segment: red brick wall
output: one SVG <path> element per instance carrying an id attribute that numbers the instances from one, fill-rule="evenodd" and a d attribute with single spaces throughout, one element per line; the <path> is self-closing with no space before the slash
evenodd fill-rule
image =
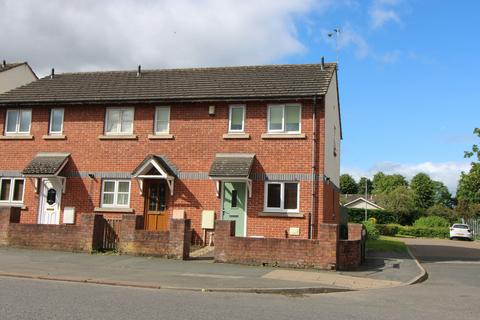
<path id="1" fill-rule="evenodd" d="M 98 215 L 84 214 L 81 217 L 81 225 L 51 225 L 29 224 L 12 223 L 10 218 L 12 214 L 14 215 L 18 208 L 2 208 L 0 211 L 0 244 L 18 247 L 28 247 L 53 250 L 58 250 L 78 252 L 78 251 L 89 252 L 97 245 L 94 238 L 94 228 L 99 225 L 99 220 L 102 217 Z"/>
<path id="2" fill-rule="evenodd" d="M 147 136 L 153 132 L 155 105 L 135 105 L 134 134 L 138 135 L 138 140 L 99 140 L 98 136 L 102 134 L 104 129 L 105 106 L 65 106 L 64 132 L 67 140 L 45 140 L 41 137 L 48 133 L 49 106 L 33 106 L 31 134 L 34 140 L 0 140 L 0 149 L 5 150 L 0 158 L 0 171 L 11 170 L 21 171 L 37 152 L 71 152 L 71 159 L 63 172 L 130 172 L 150 153 L 166 155 L 181 172 L 208 172 L 216 152 L 250 152 L 256 154 L 256 161 L 253 169 L 254 173 L 311 173 L 312 100 L 304 100 L 302 104 L 302 132 L 306 134 L 306 139 L 287 139 L 269 140 L 261 138 L 261 134 L 266 132 L 268 102 L 247 102 L 245 130 L 252 138 L 248 140 L 226 140 L 222 138 L 228 127 L 228 103 L 185 103 L 171 104 L 170 133 L 174 135 L 174 140 L 149 140 Z M 305 218 L 260 217 L 258 213 L 263 211 L 264 181 L 255 181 L 253 185 L 253 195 L 248 201 L 247 235 L 261 235 L 270 237 L 283 238 L 286 229 L 292 226 L 300 228 L 300 238 L 308 238 L 308 214 L 311 210 L 311 181 L 300 181 L 301 198 L 300 209 Z M 169 198 L 169 215 L 176 207 L 185 209 L 187 218 L 191 219 L 194 239 L 198 241 L 202 234 L 200 224 L 201 210 L 214 210 L 218 213 L 221 207 L 220 199 L 215 196 L 215 186 L 213 181 L 176 179 L 174 196 Z M 67 180 L 67 190 L 62 199 L 62 207 L 74 206 L 78 214 L 91 212 L 100 205 L 101 178 L 69 178 Z M 334 198 L 323 194 L 324 183 L 317 183 L 317 198 L 315 208 L 316 230 L 322 222 L 336 222 L 331 216 Z M 25 200 L 26 209 L 22 211 L 21 223 L 36 223 L 39 200 L 31 182 L 26 179 Z M 131 199 L 130 205 L 136 214 L 143 215 L 144 199 L 141 195 L 136 182 L 132 180 Z M 318 133 L 316 164 L 317 173 L 323 173 L 323 135 Z M 323 130 L 323 106 L 318 103 L 317 128 L 319 133 Z M 6 107 L 1 107 L 0 112 L 0 129 L 3 133 Z M 212 104 L 216 105 L 216 116 L 208 116 L 208 106 Z"/>
<path id="3" fill-rule="evenodd" d="M 119 240 L 120 252 L 127 254 L 140 255 L 163 256 L 180 259 L 188 259 L 189 255 L 191 230 L 190 225 L 190 220 L 178 219 L 170 219 L 170 231 L 156 231 L 136 230 L 137 223 L 135 216 L 129 215 L 123 215 L 122 224 L 120 230 Z"/>
<path id="4" fill-rule="evenodd" d="M 307 267 L 325 269 L 335 269 L 337 262 L 338 225 L 325 224 L 321 225 L 320 236 L 319 240 L 297 239 L 255 238 L 239 237 L 234 237 L 235 222 L 231 221 L 216 221 L 215 242 L 215 261 L 219 262 L 236 263 L 258 265 L 269 265 L 295 267 L 303 268 Z"/>
<path id="5" fill-rule="evenodd" d="M 340 240 L 338 246 L 338 266 L 340 270 L 345 270 L 354 269 L 360 266 L 363 261 L 364 247 L 364 240 L 362 237 L 362 232 L 363 226 L 360 224 L 348 224 L 348 230 L 349 240 Z"/>

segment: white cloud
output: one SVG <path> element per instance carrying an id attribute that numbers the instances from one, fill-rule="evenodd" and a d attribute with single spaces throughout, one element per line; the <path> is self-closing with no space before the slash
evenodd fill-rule
<path id="1" fill-rule="evenodd" d="M 401 20 L 396 10 L 395 11 L 395 6 L 399 4 L 401 0 L 374 0 L 369 10 L 369 13 L 373 29 L 377 29 L 390 22 L 395 22 L 400 24 Z"/>
<path id="2" fill-rule="evenodd" d="M 470 162 L 444 162 L 442 163 L 426 162 L 414 164 L 403 164 L 392 162 L 382 162 L 375 164 L 372 168 L 365 170 L 354 168 L 342 168 L 342 173 L 349 173 L 356 179 L 365 176 L 372 178 L 374 174 L 380 171 L 384 172 L 386 174 L 399 174 L 404 175 L 408 180 L 418 173 L 423 172 L 429 175 L 434 180 L 442 181 L 449 189 L 453 193 L 455 193 L 457 188 L 459 178 L 462 171 L 468 171 L 470 168 Z"/>
<path id="3" fill-rule="evenodd" d="M 189 0 L 138 1 L 130 0 L 111 0 L 99 1 L 95 0 L 73 1 L 53 0 L 45 1 L 23 0 L 2 0 L 0 4 L 0 43 L 9 44 L 2 47 L 2 59 L 14 60 L 27 60 L 41 73 L 45 73 L 54 65 L 59 72 L 78 70 L 117 69 L 134 69 L 137 64 L 150 68 L 186 66 L 201 66 L 255 64 L 275 62 L 287 56 L 306 52 L 306 47 L 299 39 L 296 28 L 298 19 L 306 17 L 313 13 L 321 13 L 331 5 L 329 0 L 255 0 L 245 1 L 207 0 L 203 1 Z"/>

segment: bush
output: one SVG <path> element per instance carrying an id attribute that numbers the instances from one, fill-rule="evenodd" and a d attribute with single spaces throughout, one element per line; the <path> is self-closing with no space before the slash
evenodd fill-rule
<path id="1" fill-rule="evenodd" d="M 367 210 L 367 214 L 368 218 L 376 218 L 376 223 L 383 224 L 387 224 L 398 223 L 398 218 L 395 213 L 382 210 Z M 364 221 L 365 213 L 365 209 L 349 208 L 348 211 L 349 219 L 348 217 L 348 222 L 355 223 L 361 223 Z"/>
<path id="2" fill-rule="evenodd" d="M 370 240 L 377 240 L 379 237 L 379 233 L 378 231 L 372 223 L 368 221 L 365 221 L 362 223 L 366 230 L 367 235 L 366 236 L 367 239 Z"/>
<path id="3" fill-rule="evenodd" d="M 413 225 L 414 227 L 427 228 L 447 228 L 451 225 L 450 224 L 448 220 L 442 217 L 436 216 L 429 216 L 425 217 L 422 217 L 415 221 Z"/>
<path id="4" fill-rule="evenodd" d="M 369 218 L 368 220 L 371 224 L 376 225 L 377 223 L 377 219 L 373 217 Z"/>
<path id="5" fill-rule="evenodd" d="M 401 225 L 397 224 L 378 224 L 376 225 L 375 226 L 377 230 L 378 230 L 380 235 L 391 236 L 393 236 L 397 235 L 398 232 Z"/>
<path id="6" fill-rule="evenodd" d="M 435 227 L 437 228 L 420 227 L 400 226 L 397 235 L 402 236 L 424 237 L 429 238 L 449 238 L 449 227 Z"/>

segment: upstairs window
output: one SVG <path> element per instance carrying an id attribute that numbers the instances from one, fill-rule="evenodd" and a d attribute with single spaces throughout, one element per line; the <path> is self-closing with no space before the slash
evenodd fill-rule
<path id="1" fill-rule="evenodd" d="M 52 110 L 51 108 L 50 119 L 49 134 L 52 135 L 61 135 L 63 131 L 64 112 L 64 108 L 53 108 Z"/>
<path id="2" fill-rule="evenodd" d="M 129 135 L 133 134 L 133 126 L 134 112 L 134 108 L 107 108 L 106 114 L 105 129 L 105 134 L 110 135 Z"/>
<path id="3" fill-rule="evenodd" d="M 231 105 L 229 111 L 229 129 L 228 131 L 232 133 L 240 133 L 244 132 L 245 112 L 245 106 L 243 105 Z"/>
<path id="4" fill-rule="evenodd" d="M 120 207 L 127 208 L 129 207 L 130 193 L 130 180 L 104 180 L 102 187 L 102 199 L 101 203 L 102 207 L 111 208 Z"/>
<path id="5" fill-rule="evenodd" d="M 158 107 L 156 108 L 155 117 L 155 135 L 168 134 L 169 132 L 170 110 L 170 107 Z"/>
<path id="6" fill-rule="evenodd" d="M 30 109 L 9 109 L 6 114 L 5 135 L 12 135 L 29 134 L 31 126 L 32 110 Z"/>
<path id="7" fill-rule="evenodd" d="M 286 212 L 299 212 L 299 186 L 298 182 L 265 182 L 265 211 Z"/>
<path id="8" fill-rule="evenodd" d="M 7 203 L 23 203 L 23 199 L 25 180 L 22 178 L 0 178 L 0 203 L 4 202 Z"/>
<path id="9" fill-rule="evenodd" d="M 297 104 L 287 104 L 285 105 L 270 105 L 268 108 L 268 133 L 301 133 L 301 106 Z"/>

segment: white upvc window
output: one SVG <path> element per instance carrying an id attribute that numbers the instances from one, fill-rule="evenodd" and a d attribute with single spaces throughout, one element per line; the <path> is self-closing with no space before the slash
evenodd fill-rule
<path id="1" fill-rule="evenodd" d="M 156 136 L 157 135 L 167 134 L 169 133 L 170 111 L 170 107 L 166 106 L 162 106 L 160 107 L 156 107 L 155 118 L 155 124 L 154 128 Z"/>
<path id="2" fill-rule="evenodd" d="M 245 124 L 245 105 L 230 105 L 229 110 L 229 124 L 228 131 L 232 133 L 242 133 L 244 132 Z"/>
<path id="3" fill-rule="evenodd" d="M 299 213 L 299 208 L 300 188 L 298 182 L 265 182 L 264 209 L 268 212 L 294 212 Z"/>
<path id="4" fill-rule="evenodd" d="M 130 199 L 130 190 L 131 184 L 130 180 L 119 180 L 107 179 L 103 180 L 102 187 L 101 206 L 105 208 L 128 208 Z"/>
<path id="5" fill-rule="evenodd" d="M 23 203 L 25 183 L 25 179 L 21 178 L 0 178 L 0 203 Z"/>
<path id="6" fill-rule="evenodd" d="M 32 109 L 8 109 L 6 114 L 5 133 L 7 135 L 17 135 L 28 134 L 30 133 L 32 114 Z"/>
<path id="7" fill-rule="evenodd" d="M 49 134 L 52 135 L 61 135 L 63 132 L 64 112 L 64 108 L 52 108 L 50 113 L 50 117 Z"/>
<path id="8" fill-rule="evenodd" d="M 129 135 L 133 134 L 134 107 L 129 107 L 127 108 L 107 108 L 106 114 L 105 125 L 105 134 L 110 135 Z"/>
<path id="9" fill-rule="evenodd" d="M 268 133 L 301 133 L 301 104 L 278 104 L 274 105 L 268 105 Z"/>

